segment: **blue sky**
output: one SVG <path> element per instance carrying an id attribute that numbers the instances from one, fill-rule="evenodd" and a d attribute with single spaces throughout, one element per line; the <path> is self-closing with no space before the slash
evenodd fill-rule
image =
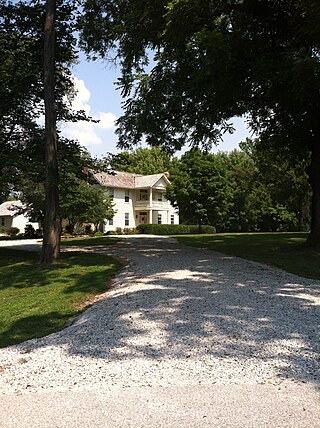
<path id="1" fill-rule="evenodd" d="M 80 143 L 88 149 L 93 156 L 100 156 L 108 152 L 115 153 L 119 152 L 116 146 L 117 138 L 115 134 L 115 130 L 114 121 L 122 114 L 121 101 L 122 101 L 120 91 L 116 89 L 115 82 L 119 75 L 119 71 L 116 67 L 101 61 L 87 62 L 81 53 L 80 63 L 74 67 L 73 72 L 75 76 L 75 82 L 78 89 L 78 94 L 74 102 L 74 107 L 83 109 L 91 116 L 95 119 L 101 119 L 98 124 L 83 122 L 72 124 L 63 125 L 61 131 L 65 136 L 77 139 Z M 232 121 L 236 130 L 232 135 L 226 134 L 223 142 L 212 150 L 216 152 L 219 150 L 230 151 L 238 147 L 238 143 L 250 135 L 242 119 L 237 118 Z"/>

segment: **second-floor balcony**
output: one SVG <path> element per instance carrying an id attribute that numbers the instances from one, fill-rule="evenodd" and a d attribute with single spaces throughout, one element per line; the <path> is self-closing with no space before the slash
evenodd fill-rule
<path id="1" fill-rule="evenodd" d="M 141 209 L 154 209 L 152 210 L 161 209 L 165 209 L 169 207 L 169 204 L 167 200 L 157 201 L 159 200 L 136 200 L 135 203 L 135 207 Z"/>
<path id="2" fill-rule="evenodd" d="M 149 189 L 141 189 L 136 192 L 134 204 L 135 208 L 149 210 L 166 209 L 169 207 L 169 203 L 164 196 L 164 192 L 156 191 Z"/>

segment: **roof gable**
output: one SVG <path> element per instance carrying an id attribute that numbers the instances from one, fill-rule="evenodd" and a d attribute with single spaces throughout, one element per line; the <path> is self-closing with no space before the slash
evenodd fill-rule
<path id="1" fill-rule="evenodd" d="M 165 189 L 168 183 L 170 183 L 167 177 L 166 173 L 155 174 L 149 175 L 145 175 L 129 173 L 121 171 L 114 171 L 111 173 L 105 172 L 101 172 L 93 173 L 94 179 L 101 185 L 105 187 L 116 188 L 121 188 L 134 189 L 154 187 L 163 188 Z"/>
<path id="2" fill-rule="evenodd" d="M 21 201 L 6 201 L 0 205 L 0 216 L 10 216 L 12 217 L 20 213 L 21 208 L 23 208 L 23 205 Z"/>

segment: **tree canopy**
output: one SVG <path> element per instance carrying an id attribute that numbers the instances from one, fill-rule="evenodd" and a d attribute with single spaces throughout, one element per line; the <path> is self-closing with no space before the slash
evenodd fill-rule
<path id="1" fill-rule="evenodd" d="M 165 147 L 169 150 L 178 149 L 185 144 L 208 146 L 220 140 L 222 134 L 232 128 L 228 121 L 234 116 L 246 115 L 251 126 L 261 138 L 270 139 L 307 159 L 311 153 L 309 175 L 313 191 L 313 206 L 310 244 L 320 243 L 320 3 L 315 0 L 281 0 L 276 2 L 269 0 L 218 1 L 182 0 L 153 2 L 104 0 L 89 0 L 84 2 L 84 13 L 80 23 L 82 31 L 82 43 L 89 54 L 107 57 L 113 49 L 121 64 L 122 74 L 119 84 L 127 99 L 124 104 L 124 116 L 118 120 L 120 146 L 129 147 L 138 142 L 144 137 L 149 144 Z"/>
<path id="2" fill-rule="evenodd" d="M 99 161 L 98 165 L 101 169 L 106 170 L 111 167 L 111 169 L 146 175 L 153 174 L 162 173 L 170 170 L 172 163 L 172 159 L 162 148 L 158 147 L 144 148 L 140 147 L 132 151 L 123 151 L 117 154 L 108 154 Z"/>

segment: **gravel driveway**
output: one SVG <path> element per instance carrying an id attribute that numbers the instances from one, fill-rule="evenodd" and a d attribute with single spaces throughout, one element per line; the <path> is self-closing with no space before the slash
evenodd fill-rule
<path id="1" fill-rule="evenodd" d="M 182 246 L 170 238 L 124 239 L 121 245 L 109 249 L 97 248 L 89 251 L 99 251 L 123 257 L 131 261 L 105 296 L 64 330 L 41 339 L 28 341 L 20 345 L 0 350 L 0 393 L 20 392 L 80 390 L 96 388 L 140 386 L 259 384 L 281 384 L 285 382 L 298 382 L 316 384 L 319 365 L 319 352 L 317 306 L 319 302 L 319 282 L 305 279 L 259 264 L 205 250 Z"/>

